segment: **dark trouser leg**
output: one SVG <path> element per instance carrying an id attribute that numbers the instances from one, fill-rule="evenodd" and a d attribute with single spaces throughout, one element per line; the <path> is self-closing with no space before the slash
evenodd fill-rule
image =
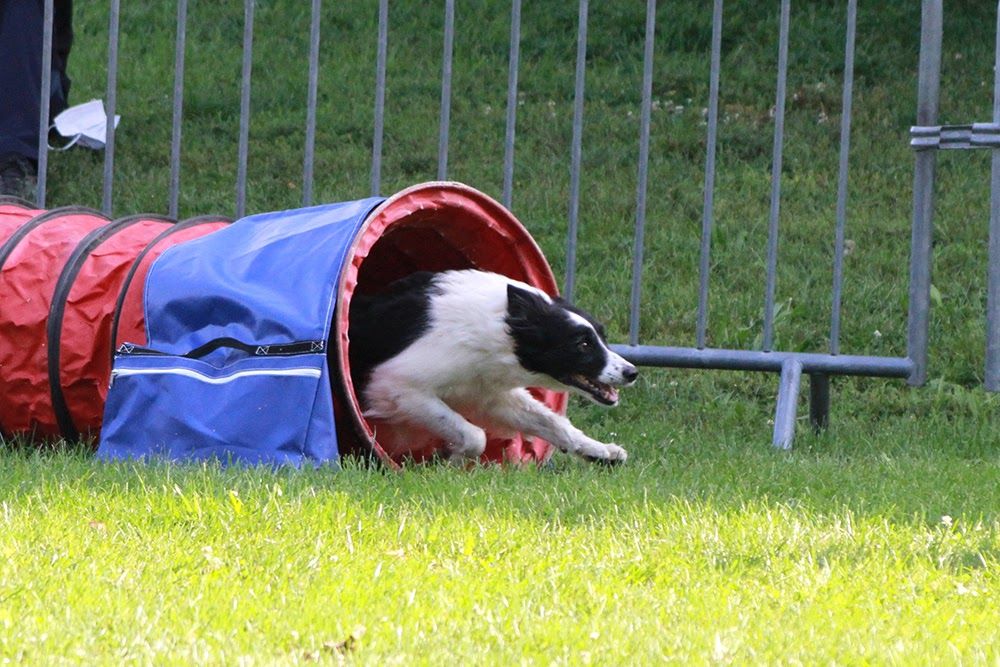
<path id="1" fill-rule="evenodd" d="M 14 154 L 33 160 L 37 159 L 41 84 L 42 42 L 44 7 L 41 0 L 1 0 L 0 5 L 0 69 L 0 144 L 0 158 Z M 53 116 L 65 108 L 69 85 L 69 81 L 65 74 L 65 65 L 72 37 L 71 27 L 71 2 L 57 1 L 55 4 L 52 93 L 50 109 Z"/>

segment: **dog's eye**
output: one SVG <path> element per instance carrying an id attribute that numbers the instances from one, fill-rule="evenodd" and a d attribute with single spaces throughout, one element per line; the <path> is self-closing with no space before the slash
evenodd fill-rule
<path id="1" fill-rule="evenodd" d="M 589 340 L 584 338 L 578 341 L 578 348 L 581 350 L 585 350 L 590 349 L 591 345 Z"/>

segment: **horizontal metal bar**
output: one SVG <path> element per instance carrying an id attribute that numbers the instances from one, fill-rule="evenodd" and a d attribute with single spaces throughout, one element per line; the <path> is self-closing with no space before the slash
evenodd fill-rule
<path id="1" fill-rule="evenodd" d="M 964 149 L 987 148 L 1000 148 L 1000 124 L 990 122 L 959 125 L 927 126 L 913 126 L 910 130 L 911 140 L 910 144 L 912 148 L 919 150 L 936 149 Z"/>
<path id="2" fill-rule="evenodd" d="M 636 365 L 679 368 L 781 372 L 784 362 L 797 361 L 802 364 L 802 372 L 838 375 L 852 375 L 905 378 L 912 374 L 913 362 L 907 358 L 822 354 L 824 353 L 772 352 L 708 348 L 704 349 L 645 345 L 611 345 L 611 349 Z"/>

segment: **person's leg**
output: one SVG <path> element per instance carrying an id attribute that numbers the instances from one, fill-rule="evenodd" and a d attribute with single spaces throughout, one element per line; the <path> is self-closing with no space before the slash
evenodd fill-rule
<path id="1" fill-rule="evenodd" d="M 38 151 L 44 6 L 42 0 L 0 0 L 0 62 L 5 63 L 0 69 L 0 147 L 0 194 L 13 194 L 28 199 L 33 199 Z M 50 104 L 50 117 L 66 108 L 69 82 L 64 72 L 72 39 L 72 13 L 71 0 L 57 0 L 54 4 L 52 78 Z"/>
<path id="2" fill-rule="evenodd" d="M 0 69 L 0 88 L 4 93 L 0 98 L 0 157 L 14 154 L 33 160 L 37 159 L 38 145 L 41 82 L 43 15 L 42 3 L 31 0 L 5 0 L 0 3 L 0 62 L 5 63 Z"/>
<path id="3" fill-rule="evenodd" d="M 53 118 L 67 108 L 71 81 L 67 74 L 68 59 L 73 40 L 72 19 L 72 0 L 54 0 L 53 50 L 52 63 L 53 72 L 50 102 L 50 118 Z"/>

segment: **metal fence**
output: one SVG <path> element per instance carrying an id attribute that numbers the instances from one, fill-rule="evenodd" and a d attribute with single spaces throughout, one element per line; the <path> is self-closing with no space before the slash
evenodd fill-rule
<path id="1" fill-rule="evenodd" d="M 713 0 L 710 73 L 695 340 L 690 348 L 640 344 L 639 331 L 646 216 L 657 0 L 647 0 L 646 9 L 628 342 L 614 348 L 636 364 L 663 367 L 763 371 L 780 374 L 773 439 L 776 448 L 792 446 L 802 374 L 810 376 L 810 421 L 819 428 L 828 422 L 830 375 L 855 375 L 905 378 L 914 386 L 926 382 L 936 149 L 1000 148 L 1000 78 L 995 85 L 992 122 L 960 126 L 937 126 L 942 40 L 942 0 L 923 0 L 916 123 L 911 132 L 916 155 L 914 175 L 907 356 L 844 355 L 840 349 L 847 199 L 853 94 L 857 0 L 847 0 L 837 186 L 829 349 L 813 353 L 774 350 L 775 296 L 778 255 L 791 0 L 781 0 L 773 127 L 762 349 L 720 349 L 706 346 L 719 120 L 719 101 L 724 0 Z M 588 0 L 579 0 L 572 134 L 569 156 L 570 187 L 564 294 L 572 300 L 575 290 L 586 64 L 588 40 Z M 1000 152 L 993 151 L 992 164 L 985 384 L 990 391 L 1000 391 Z M 509 58 L 503 166 L 502 202 L 509 207 L 512 202 L 521 36 L 521 0 L 511 0 Z M 188 0 L 178 0 L 173 92 L 169 193 L 169 213 L 176 217 L 181 183 L 180 158 Z M 238 156 L 235 207 L 237 217 L 245 214 L 255 1 L 245 0 Z M 379 0 L 371 168 L 371 192 L 376 195 L 381 187 L 389 20 L 389 0 Z M 313 200 L 321 0 L 312 0 L 302 203 L 309 206 Z M 444 0 L 437 178 L 447 179 L 456 1 Z M 120 0 L 110 0 L 106 109 L 109 119 L 116 114 Z M 103 211 L 111 212 L 115 141 L 114 123 L 108 123 L 104 164 Z M 47 104 L 41 104 L 38 205 L 45 205 L 47 157 L 45 135 L 49 124 Z M 52 0 L 45 0 L 42 100 L 48 99 L 52 29 Z M 1000 26 L 998 22 L 996 71 L 1000 73 Z"/>

